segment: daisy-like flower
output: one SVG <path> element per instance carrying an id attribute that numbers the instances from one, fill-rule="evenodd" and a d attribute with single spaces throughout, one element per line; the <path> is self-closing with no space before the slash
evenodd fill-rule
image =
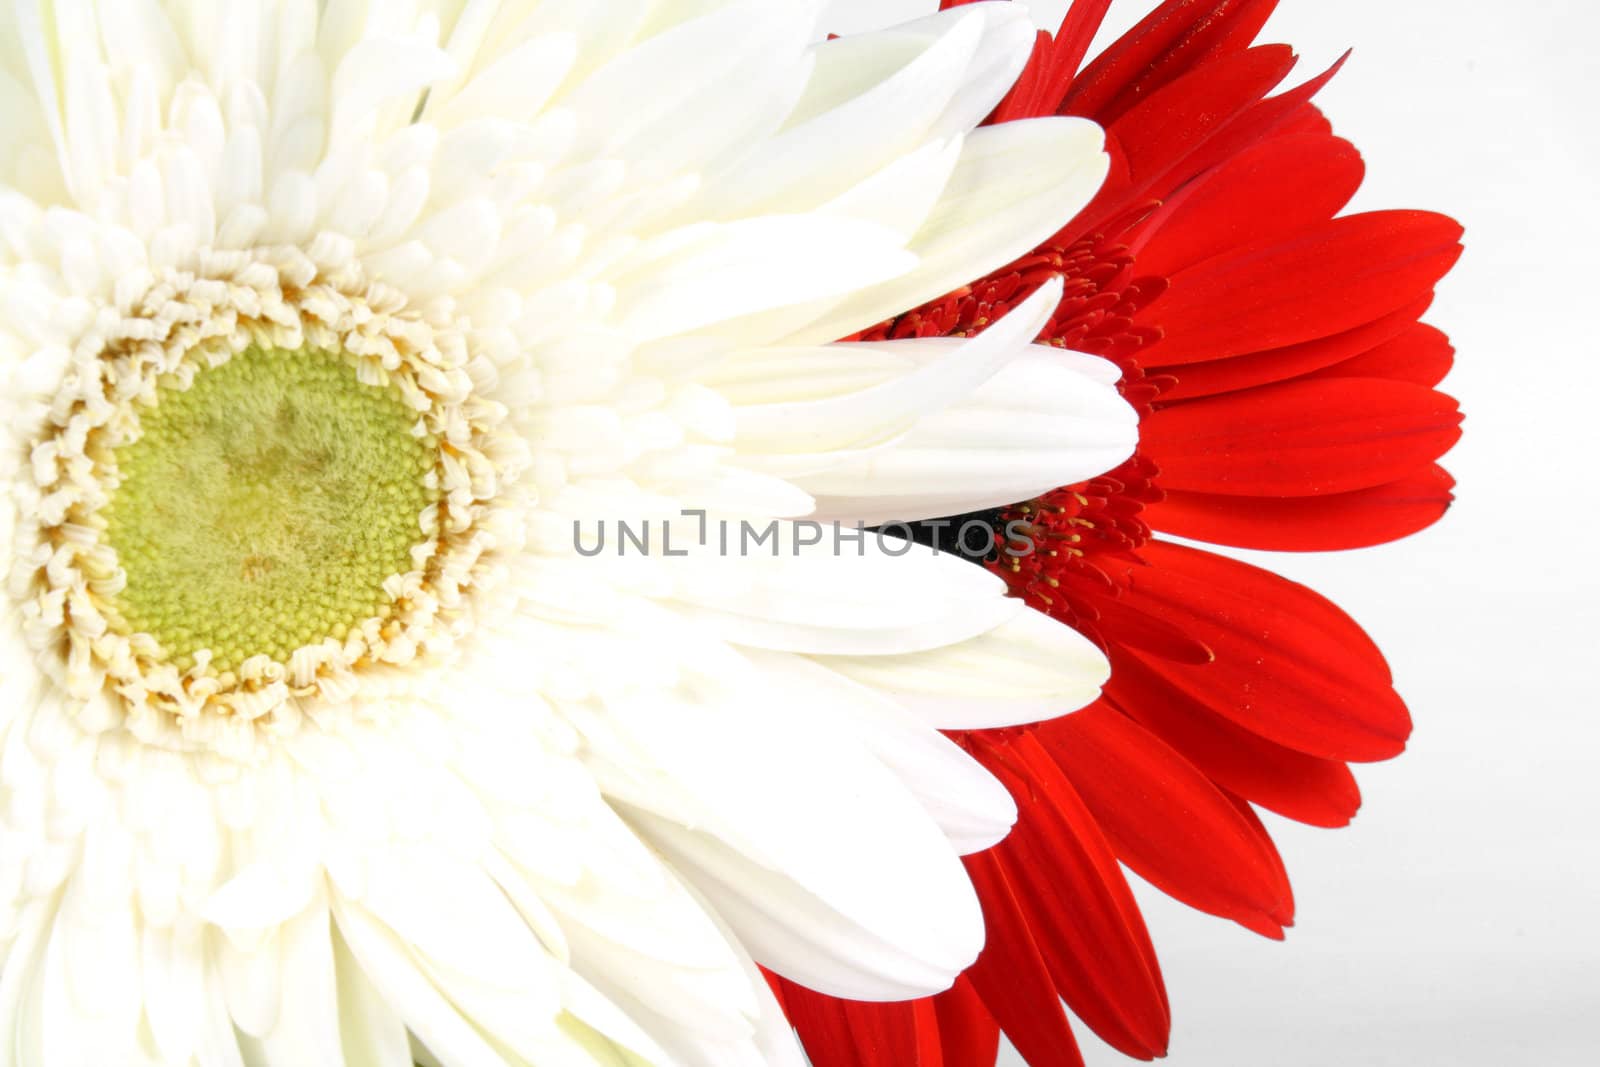
<path id="1" fill-rule="evenodd" d="M 979 953 L 982 914 L 958 855 L 1001 838 L 1016 813 L 1005 789 L 938 729 L 1000 725 L 1094 698 L 1106 665 L 1089 641 L 1009 597 L 998 577 L 902 540 L 824 537 L 797 516 L 883 523 L 1000 505 L 1112 468 L 1131 452 L 1136 418 L 1098 359 L 1064 360 L 1032 345 L 1062 293 L 1053 280 L 976 338 L 829 344 L 1009 261 L 1046 239 L 1094 195 L 1108 164 L 1094 123 L 1061 117 L 974 131 L 1021 71 L 1034 36 L 1021 11 L 989 3 L 876 34 L 816 44 L 816 3 L 724 0 L 296 0 L 16 0 L 0 23 L 0 394 L 4 400 L 0 753 L 0 1060 L 18 1065 L 466 1065 L 798 1062 L 798 1049 L 754 963 L 833 995 L 911 997 L 942 989 Z M 656 521 L 654 551 L 622 551 L 620 524 Z M 727 551 L 714 531 L 736 521 L 771 540 Z"/>
<path id="2" fill-rule="evenodd" d="M 1362 179 L 1362 160 L 1308 101 L 1334 71 L 1268 98 L 1295 61 L 1285 45 L 1251 46 L 1275 0 L 1170 0 L 1079 71 L 1107 4 L 1077 2 L 1054 39 L 1042 34 L 1030 65 L 993 121 L 1059 113 L 1092 117 L 1106 126 L 1112 174 L 1094 202 L 1032 255 L 866 333 L 866 338 L 978 335 L 1046 275 L 1065 275 L 1067 292 L 1040 339 L 1109 357 L 1123 369 L 1123 391 L 1142 413 L 1139 452 L 1117 470 L 969 520 L 1026 532 L 1049 551 L 986 560 L 1030 606 L 1090 633 L 1114 665 L 1102 701 L 1033 729 L 967 732 L 959 739 L 1008 785 L 1022 810 L 1015 831 L 994 849 L 966 860 L 986 909 L 990 940 L 978 962 L 947 995 L 906 1005 L 850 1004 L 783 987 L 784 1001 L 818 1067 L 992 1064 L 1001 1029 L 1034 1067 L 1082 1063 L 1062 1002 L 1114 1048 L 1146 1060 L 1166 1052 L 1170 1014 L 1155 953 L 1118 862 L 1185 903 L 1278 939 L 1294 916 L 1288 877 L 1255 807 L 1320 827 L 1347 824 L 1361 800 L 1347 763 L 1387 759 L 1402 751 L 1411 723 L 1379 650 L 1350 618 L 1318 594 L 1257 567 L 1157 537 L 1157 531 L 1258 549 L 1319 550 L 1366 546 L 1420 530 L 1444 513 L 1452 482 L 1436 461 L 1459 436 L 1456 403 L 1433 389 L 1452 361 L 1446 337 L 1418 320 L 1459 251 L 1460 226 L 1443 216 L 1408 210 L 1339 215 Z"/>

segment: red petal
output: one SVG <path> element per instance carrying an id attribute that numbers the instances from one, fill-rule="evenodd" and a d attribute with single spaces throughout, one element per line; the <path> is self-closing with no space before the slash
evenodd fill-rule
<path id="1" fill-rule="evenodd" d="M 851 1001 L 842 1002 L 845 1015 L 856 1041 L 858 1052 L 864 1063 L 890 1067 L 943 1067 L 940 1037 L 936 1017 L 931 1000 L 925 998 L 913 1001 L 896 1003 L 866 1003 Z"/>
<path id="2" fill-rule="evenodd" d="M 1293 52 L 1286 46 L 1266 46 L 1223 58 L 1161 89 L 1107 128 L 1107 144 L 1126 160 L 1127 181 L 1107 181 L 1091 204 L 1063 231 L 1063 236 L 1089 232 L 1111 217 L 1125 213 L 1133 203 L 1145 197 L 1166 195 L 1161 180 L 1280 82 L 1294 64 Z"/>
<path id="3" fill-rule="evenodd" d="M 1071 779 L 1122 861 L 1162 891 L 1199 909 L 1281 937 L 1281 927 L 1292 920 L 1287 881 L 1262 846 L 1259 830 L 1243 818 L 1232 801 L 1178 752 L 1113 708 L 1097 704 L 1044 725 L 1037 731 L 1041 742 Z"/>
<path id="4" fill-rule="evenodd" d="M 1204 551 L 1155 540 L 1142 551 L 1149 565 L 1131 572 L 1125 598 L 1152 613 L 1160 612 L 1209 646 L 1217 659 L 1206 667 L 1182 664 L 1131 651 L 1149 670 L 1221 716 L 1282 745 L 1326 759 L 1362 761 L 1386 759 L 1402 751 L 1411 726 L 1406 708 L 1391 686 L 1387 665 L 1368 637 L 1335 605 L 1307 588 L 1265 570 Z"/>
<path id="5" fill-rule="evenodd" d="M 1314 497 L 1274 498 L 1168 491 L 1162 501 L 1147 506 L 1143 516 L 1153 529 L 1198 540 L 1256 549 L 1286 551 L 1334 551 L 1385 543 L 1421 530 L 1439 519 L 1451 505 L 1454 480 L 1442 467 L 1433 464 L 1421 471 L 1391 483 L 1357 491 Z"/>
<path id="6" fill-rule="evenodd" d="M 1166 619 L 1134 608 L 1115 595 L 1100 595 L 1102 591 L 1091 586 L 1079 594 L 1092 598 L 1097 628 L 1125 646 L 1155 653 L 1166 659 L 1195 664 L 1210 663 L 1214 657 L 1212 651 L 1200 641 Z"/>
<path id="7" fill-rule="evenodd" d="M 1055 37 L 1055 50 L 1054 61 L 1060 79 L 1055 86 L 1054 98 L 1048 101 L 1052 114 L 1058 111 L 1079 67 L 1083 62 L 1111 4 L 1111 0 L 1073 0 Z"/>
<path id="8" fill-rule="evenodd" d="M 1429 292 L 1460 255 L 1461 226 L 1445 216 L 1415 211 L 1382 211 L 1342 217 L 1303 230 L 1290 239 L 1255 242 L 1189 267 L 1171 277 L 1171 289 L 1136 316 L 1137 324 L 1161 327 L 1165 336 L 1151 349 L 1150 364 L 1170 366 L 1292 345 L 1351 329 L 1401 308 Z"/>
<path id="9" fill-rule="evenodd" d="M 990 854 L 1005 874 L 1059 992 L 1074 1012 L 1106 1042 L 1132 1056 L 1147 1057 L 1164 1054 L 1170 1025 L 1170 1015 L 1160 971 L 1141 916 L 1114 855 L 1094 819 L 1069 780 L 1034 736 L 1022 735 L 1000 751 L 981 746 L 975 752 L 1011 790 L 1018 803 L 1019 818 L 1010 836 Z M 984 1000 L 999 1017 L 996 1003 L 986 995 Z"/>
<path id="10" fill-rule="evenodd" d="M 1061 105 L 1061 113 L 1091 117 L 1103 125 L 1111 123 L 1137 103 L 1200 65 L 1208 58 L 1247 46 L 1275 7 L 1278 0 L 1167 0 L 1092 62 L 1075 81 Z"/>
<path id="11" fill-rule="evenodd" d="M 843 1012 L 844 1002 L 812 991 L 781 978 L 774 984 L 789 1020 L 797 1030 L 811 1062 L 817 1067 L 863 1067 L 863 1060 L 857 1053 L 855 1037 Z"/>
<path id="12" fill-rule="evenodd" d="M 1032 1067 L 1084 1067 L 1081 1055 L 1049 971 L 1030 929 L 1030 921 L 993 850 L 964 858 L 967 869 L 983 903 L 987 936 L 986 946 L 966 975 L 988 1010 Z"/>
<path id="13" fill-rule="evenodd" d="M 1307 103 L 1296 108 L 1292 114 L 1275 128 L 1274 132 L 1279 135 L 1298 134 L 1317 134 L 1323 136 L 1331 136 L 1333 131 L 1331 123 L 1321 111 L 1314 105 Z M 1285 92 L 1284 96 L 1291 95 Z"/>
<path id="14" fill-rule="evenodd" d="M 987 121 L 996 123 L 1055 114 L 1110 5 L 1110 0 L 1076 0 L 1068 11 L 1058 33 L 1052 38 L 1046 31 L 1040 31 L 1028 63 L 1011 91 Z M 955 6 L 947 0 L 940 7 Z"/>
<path id="15" fill-rule="evenodd" d="M 1394 312 L 1351 329 L 1331 336 L 1276 349 L 1170 368 L 1148 363 L 1147 373 L 1173 376 L 1177 383 L 1160 395 L 1165 403 L 1237 391 L 1303 376 L 1347 362 L 1399 336 L 1414 326 L 1431 302 L 1431 293 Z M 1151 359 L 1159 359 L 1159 345 L 1150 352 Z M 1390 374 L 1374 374 L 1370 377 L 1398 377 Z"/>
<path id="16" fill-rule="evenodd" d="M 1153 235 L 1135 251 L 1138 273 L 1165 276 L 1242 245 L 1287 239 L 1299 230 L 1331 219 L 1349 200 L 1361 183 L 1364 168 L 1359 154 L 1347 140 L 1311 134 L 1274 137 L 1236 155 L 1178 193 L 1149 224 Z"/>
<path id="17" fill-rule="evenodd" d="M 1159 192 L 1162 197 L 1169 196 L 1189 179 L 1223 163 L 1270 136 L 1294 132 L 1318 131 L 1331 134 L 1320 114 L 1309 102 L 1340 70 L 1351 53 L 1347 52 L 1322 73 L 1276 96 L 1262 100 L 1246 109 L 1187 159 L 1183 168 L 1173 172 Z"/>
<path id="18" fill-rule="evenodd" d="M 890 1003 L 866 1003 L 836 999 L 780 979 L 781 1000 L 790 1021 L 796 1028 L 814 1067 L 943 1067 L 939 1024 L 932 1001 L 926 998 L 917 1001 Z"/>
<path id="19" fill-rule="evenodd" d="M 1373 377 L 1407 381 L 1430 387 L 1438 384 L 1450 370 L 1453 362 L 1454 349 L 1444 332 L 1426 324 L 1414 323 L 1408 330 L 1399 336 L 1360 355 L 1326 368 L 1318 373 L 1317 377 Z"/>
<path id="20" fill-rule="evenodd" d="M 1316 758 L 1276 744 L 1213 713 L 1183 690 L 1160 679 L 1135 658 L 1113 655 L 1113 675 L 1105 689 L 1107 700 L 1183 754 L 1218 785 L 1293 820 L 1317 826 L 1334 827 L 1346 825 L 1360 806 L 1360 793 L 1353 776 L 1343 763 Z"/>
<path id="21" fill-rule="evenodd" d="M 985 120 L 985 125 L 993 125 L 1025 118 L 1039 117 L 1051 114 L 1052 110 L 1045 101 L 1051 92 L 1049 83 L 1054 72 L 1053 62 L 1054 46 L 1050 34 L 1039 29 L 1029 58 L 1017 80 L 991 114 Z M 942 7 L 958 6 L 947 4 Z"/>
<path id="22" fill-rule="evenodd" d="M 932 998 L 942 1043 L 944 1061 L 951 1067 L 966 1067 L 970 1064 L 994 1065 L 998 1052 L 1000 1028 L 964 974 L 957 979 L 951 989 Z"/>
<path id="23" fill-rule="evenodd" d="M 1292 890 L 1285 865 L 1272 839 L 1251 804 L 1240 797 L 1225 791 L 1225 794 L 1239 812 L 1240 817 L 1253 828 L 1261 845 L 1264 854 L 1273 865 L 1281 885 L 1287 894 L 1286 905 L 1288 912 L 1292 915 L 1294 911 L 1294 903 Z"/>
<path id="24" fill-rule="evenodd" d="M 1241 495 L 1306 496 L 1349 492 L 1411 477 L 1447 451 L 1460 436 L 1458 407 L 1447 395 L 1410 383 L 1383 379 L 1298 380 L 1175 404 L 1154 412 L 1140 424 L 1141 450 L 1159 466 L 1162 488 Z"/>

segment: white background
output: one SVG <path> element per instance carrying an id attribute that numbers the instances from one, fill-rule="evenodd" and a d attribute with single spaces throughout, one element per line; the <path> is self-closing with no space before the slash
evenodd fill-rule
<path id="1" fill-rule="evenodd" d="M 1356 616 L 1385 649 L 1417 724 L 1409 751 L 1395 762 L 1358 770 L 1367 802 L 1353 827 L 1331 833 L 1271 820 L 1297 890 L 1298 920 L 1286 943 L 1270 943 L 1136 885 L 1164 968 L 1173 1008 L 1172 1067 L 1576 1067 L 1600 1064 L 1600 698 L 1600 434 L 1600 236 L 1596 192 L 1600 185 L 1600 7 L 1578 0 L 1285 0 L 1260 40 L 1290 42 L 1303 57 L 1295 81 L 1322 70 L 1348 46 L 1356 54 L 1318 99 L 1340 132 L 1364 152 L 1369 176 L 1353 208 L 1426 207 L 1451 213 L 1467 226 L 1466 253 L 1427 318 L 1452 334 L 1459 363 L 1446 385 L 1467 411 L 1466 437 L 1445 462 L 1459 480 L 1458 503 L 1434 529 L 1381 549 L 1319 556 L 1238 553 L 1321 590 Z M 835 29 L 859 28 L 934 9 L 933 0 L 836 0 Z M 1107 29 L 1112 36 L 1138 20 L 1156 0 L 1116 0 Z M 1129 1063 L 1082 1031 L 1092 1067 Z M 1038 22 L 1054 29 L 1066 0 L 1032 0 Z"/>

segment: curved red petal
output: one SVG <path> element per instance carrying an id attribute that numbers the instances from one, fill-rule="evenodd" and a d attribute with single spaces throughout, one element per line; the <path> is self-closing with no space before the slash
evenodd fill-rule
<path id="1" fill-rule="evenodd" d="M 1286 867 L 1276 846 L 1253 806 L 1238 795 L 1223 790 L 1224 794 L 1233 803 L 1241 818 L 1253 828 L 1263 852 L 1276 871 L 1281 885 L 1287 895 L 1285 903 L 1288 912 L 1292 917 L 1295 907 L 1292 888 Z"/>
<path id="2" fill-rule="evenodd" d="M 942 1046 L 944 1062 L 950 1067 L 965 1067 L 970 1064 L 993 1065 L 999 1052 L 1000 1028 L 964 974 L 956 980 L 951 989 L 932 998 Z"/>
<path id="3" fill-rule="evenodd" d="M 1135 318 L 1140 324 L 1161 327 L 1164 336 L 1147 355 L 1150 365 L 1171 366 L 1281 347 L 1340 333 L 1388 314 L 1427 294 L 1460 256 L 1461 226 L 1447 217 L 1422 211 L 1384 211 L 1345 216 L 1303 229 L 1290 238 L 1254 242 L 1186 268 L 1170 278 L 1170 289 Z"/>
<path id="4" fill-rule="evenodd" d="M 1154 653 L 1165 659 L 1194 664 L 1207 664 L 1215 658 L 1212 650 L 1196 637 L 1162 616 L 1140 610 L 1118 596 L 1093 596 L 1096 629 L 1108 635 L 1124 646 Z M 1081 584 L 1074 582 L 1074 588 L 1081 590 Z"/>
<path id="5" fill-rule="evenodd" d="M 1344 763 L 1316 758 L 1274 743 L 1218 715 L 1186 693 L 1149 672 L 1137 658 L 1112 655 L 1113 675 L 1105 690 L 1107 700 L 1184 755 L 1219 786 L 1283 816 L 1306 824 L 1330 828 L 1347 825 L 1360 807 L 1360 791 Z"/>
<path id="6" fill-rule="evenodd" d="M 1414 323 L 1405 332 L 1357 356 L 1319 370 L 1314 376 L 1331 378 L 1368 377 L 1407 381 L 1430 387 L 1438 384 L 1448 373 L 1453 363 L 1454 349 L 1446 335 L 1435 327 L 1422 323 Z"/>
<path id="7" fill-rule="evenodd" d="M 1156 887 L 1194 907 L 1277 937 L 1292 918 L 1287 880 L 1262 844 L 1259 830 L 1241 816 L 1233 802 L 1176 750 L 1111 707 L 1101 702 L 1041 726 L 1037 736 L 1070 778 L 1122 861 Z"/>
<path id="8" fill-rule="evenodd" d="M 1278 0 L 1167 0 L 1104 51 L 1075 80 L 1060 104 L 1060 113 L 1090 117 L 1104 125 L 1114 121 L 1137 103 L 1216 56 L 1246 47 L 1274 9 Z"/>
<path id="9" fill-rule="evenodd" d="M 833 998 L 779 978 L 774 986 L 790 1022 L 794 1025 L 814 1067 L 945 1067 L 939 1019 L 931 999 L 885 1003 L 867 1003 Z M 950 1060 L 952 1067 L 964 1061 Z"/>
<path id="10" fill-rule="evenodd" d="M 1240 152 L 1176 194 L 1150 222 L 1151 237 L 1136 252 L 1139 273 L 1166 276 L 1242 245 L 1287 239 L 1300 230 L 1330 219 L 1351 199 L 1362 180 L 1364 169 L 1360 155 L 1347 140 L 1314 134 L 1276 136 Z"/>
<path id="11" fill-rule="evenodd" d="M 1055 113 L 1060 109 L 1075 77 L 1111 5 L 1111 0 L 1073 0 L 1055 37 L 1055 54 L 1053 58 L 1058 75 L 1053 84 L 1054 96 L 1048 100 L 1048 113 Z"/>
<path id="12" fill-rule="evenodd" d="M 1259 496 L 1308 496 L 1349 492 L 1408 478 L 1442 456 L 1459 439 L 1461 415 L 1452 397 L 1413 383 L 1379 379 L 1338 378 L 1290 381 L 1234 393 L 1182 402 L 1156 411 L 1140 423 L 1141 451 L 1158 465 L 1163 489 Z"/>
<path id="13" fill-rule="evenodd" d="M 1305 102 L 1304 106 L 1297 106 L 1291 115 L 1274 127 L 1273 132 L 1280 135 L 1303 133 L 1331 136 L 1333 132 L 1331 121 L 1325 116 L 1317 106 Z M 1284 96 L 1291 95 L 1285 92 Z"/>
<path id="14" fill-rule="evenodd" d="M 1287 45 L 1257 47 L 1219 60 L 1162 88 L 1107 127 L 1107 143 L 1125 162 L 1127 179 L 1119 183 L 1108 179 L 1097 196 L 1063 232 L 1086 233 L 1109 218 L 1124 214 L 1137 199 L 1166 195 L 1162 180 L 1184 164 L 1185 160 L 1258 101 L 1287 75 L 1295 60 Z"/>
<path id="15" fill-rule="evenodd" d="M 982 744 L 973 751 L 1011 790 L 1018 803 L 1018 821 L 1009 837 L 989 854 L 1003 872 L 1062 998 L 1103 1040 L 1129 1055 L 1151 1058 L 1164 1052 L 1170 1027 L 1170 1011 L 1156 958 L 1141 916 L 1115 856 L 1095 820 L 1070 781 L 1035 736 L 1024 734 L 999 751 Z M 997 1005 L 986 996 L 985 1001 L 998 1016 Z"/>
<path id="16" fill-rule="evenodd" d="M 1175 383 L 1160 395 L 1164 403 L 1234 392 L 1308 375 L 1354 361 L 1371 350 L 1405 334 L 1432 303 L 1432 292 L 1406 306 L 1352 329 L 1323 338 L 1274 349 L 1174 367 L 1151 366 L 1150 373 L 1167 375 Z M 1392 377 L 1386 374 L 1375 374 L 1371 377 Z"/>
<path id="17" fill-rule="evenodd" d="M 1083 1067 L 1083 1061 L 1051 975 L 1033 933 L 1032 924 L 994 850 L 965 858 L 968 871 L 983 903 L 987 935 L 986 946 L 966 975 L 985 1005 L 1027 1062 L 1034 1067 Z"/>
<path id="18" fill-rule="evenodd" d="M 1259 101 L 1244 110 L 1185 160 L 1184 167 L 1173 171 L 1161 192 L 1162 197 L 1170 196 L 1189 180 L 1204 173 L 1270 136 L 1297 131 L 1318 131 L 1331 135 L 1331 128 L 1320 127 L 1321 115 L 1310 101 L 1339 71 L 1349 56 L 1348 51 L 1320 74 L 1277 95 Z"/>
<path id="19" fill-rule="evenodd" d="M 769 978 L 787 1017 L 796 1030 L 814 1067 L 867 1067 L 859 1053 L 844 1010 L 845 1001 L 826 996 L 780 978 Z"/>
<path id="20" fill-rule="evenodd" d="M 1335 551 L 1387 543 L 1425 528 L 1439 519 L 1452 504 L 1454 479 L 1435 463 L 1414 474 L 1387 484 L 1350 492 L 1313 497 L 1268 498 L 1168 490 L 1163 500 L 1148 506 L 1143 515 L 1153 529 L 1197 540 L 1256 549 L 1284 551 Z"/>
<path id="21" fill-rule="evenodd" d="M 1402 751 L 1412 725 L 1404 704 L 1392 688 L 1387 665 L 1370 640 L 1349 617 L 1329 601 L 1305 587 L 1257 567 L 1176 544 L 1153 540 L 1143 551 L 1149 565 L 1131 572 L 1125 597 L 1148 612 L 1160 612 L 1209 646 L 1217 658 L 1205 667 L 1179 663 L 1131 650 L 1125 654 L 1141 659 L 1148 670 L 1221 716 L 1276 743 L 1325 759 L 1363 761 L 1386 759 Z"/>
<path id="22" fill-rule="evenodd" d="M 886 1003 L 843 1002 L 845 1016 L 856 1041 L 858 1053 L 865 1064 L 904 1065 L 908 1067 L 943 1067 L 944 1061 L 937 1021 L 931 1000 L 924 998 L 913 1001 Z"/>
<path id="23" fill-rule="evenodd" d="M 1052 78 L 1054 50 L 1052 38 L 1045 30 L 1038 30 L 1029 59 L 1017 80 L 985 122 L 990 125 L 1050 114 L 1045 100 L 1050 93 L 1050 82 Z"/>

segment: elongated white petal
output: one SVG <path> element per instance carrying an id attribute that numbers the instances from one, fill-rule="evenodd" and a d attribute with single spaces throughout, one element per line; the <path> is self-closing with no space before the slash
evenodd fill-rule
<path id="1" fill-rule="evenodd" d="M 1110 671 L 1103 653 L 1079 633 L 1039 612 L 1019 614 L 971 642 L 892 658 L 860 656 L 824 657 L 821 662 L 847 676 L 894 695 L 929 723 L 942 729 L 982 729 L 1052 718 L 1084 706 L 1096 698 Z"/>
<path id="2" fill-rule="evenodd" d="M 866 91 L 787 130 L 760 147 L 704 191 L 701 199 L 722 215 L 770 211 L 774 205 L 802 198 L 815 203 L 832 199 L 937 133 L 934 123 L 963 88 L 983 35 L 985 18 L 974 14 L 959 14 L 947 20 L 948 30 L 930 38 L 926 50 L 880 82 L 866 82 Z M 815 169 L 798 166 L 799 161 L 822 157 L 833 165 Z M 816 99 L 802 99 L 801 109 L 816 108 Z M 825 79 L 831 65 L 824 64 L 817 73 Z"/>
<path id="3" fill-rule="evenodd" d="M 1061 295 L 1061 282 L 1052 280 L 989 330 L 968 342 L 943 346 L 942 359 L 929 360 L 910 373 L 860 391 L 827 398 L 755 405 L 739 410 L 738 442 L 752 454 L 780 450 L 811 452 L 876 443 L 911 429 L 922 415 L 945 409 L 994 377 L 1000 367 L 1021 353 L 1044 324 Z M 791 389 L 808 392 L 802 370 Z"/>
<path id="4" fill-rule="evenodd" d="M 625 327 L 640 339 L 649 340 L 747 314 L 846 292 L 911 269 L 917 261 L 904 251 L 902 239 L 892 231 L 850 219 L 822 219 L 806 216 L 771 216 L 673 234 L 672 239 L 641 250 L 630 264 L 630 273 L 619 280 Z M 783 248 L 786 254 L 778 264 L 771 263 L 773 248 Z M 840 250 L 847 250 L 848 259 L 841 263 L 831 257 Z"/>
<path id="5" fill-rule="evenodd" d="M 1102 361 L 1029 345 L 1059 300 L 1060 282 L 1050 282 L 978 337 L 963 341 L 936 339 L 836 346 L 820 361 L 796 357 L 783 362 L 764 352 L 743 353 L 719 367 L 720 383 L 770 399 L 737 407 L 739 441 L 749 453 L 744 462 L 760 470 L 788 475 L 816 499 L 813 518 L 822 521 L 881 523 L 959 514 L 1026 499 L 1050 488 L 1091 477 L 1120 463 L 1133 451 L 1138 417 L 1111 385 L 1115 371 Z"/>
<path id="6" fill-rule="evenodd" d="M 231 1015 L 240 1029 L 251 1016 L 238 1008 L 249 1003 L 258 1013 L 256 1028 L 245 1031 L 259 1039 L 259 1058 L 273 1067 L 301 1062 L 330 1062 L 344 1054 L 342 1031 L 347 1025 L 358 1035 L 365 1018 L 354 1012 L 347 1022 L 342 1018 L 331 915 L 322 900 L 285 925 L 279 934 L 249 959 L 239 961 L 228 1001 Z M 273 968 L 271 954 L 278 954 L 281 966 Z M 350 1044 L 358 1047 L 365 1042 L 354 1036 Z M 381 1063 L 381 1053 L 372 1058 Z"/>
<path id="7" fill-rule="evenodd" d="M 822 735 L 812 727 L 813 692 L 798 687 L 744 691 L 760 677 L 744 661 L 724 659 L 715 674 L 685 685 L 696 698 L 643 702 L 620 693 L 607 699 L 609 724 L 620 733 L 596 749 L 591 762 L 609 791 L 642 814 L 635 821 L 719 907 L 738 900 L 727 920 L 766 965 L 859 996 L 894 997 L 942 989 L 975 955 L 983 937 L 974 898 L 950 844 L 904 782 L 872 753 L 870 741 L 835 730 Z M 759 911 L 776 904 L 778 925 L 810 935 L 828 928 L 841 962 L 862 967 L 864 974 L 812 974 L 813 961 L 793 957 L 792 934 L 766 930 Z M 826 788 L 816 788 L 816 772 L 826 765 L 832 778 Z M 654 752 L 651 765 L 640 764 L 631 752 Z M 727 751 L 747 752 L 750 757 L 730 762 Z M 868 959 L 850 956 L 856 939 Z"/>
<path id="8" fill-rule="evenodd" d="M 1054 118 L 984 127 L 970 134 L 941 200 L 910 244 L 919 257 L 918 269 L 838 304 L 791 334 L 790 343 L 817 343 L 849 335 L 941 295 L 1028 252 L 1068 222 L 1098 191 L 1110 163 L 1102 151 L 1103 135 L 1096 125 L 1083 119 Z"/>
<path id="9" fill-rule="evenodd" d="M 1133 453 L 1138 416 L 1113 387 L 1096 382 L 1061 362 L 1057 350 L 1037 347 L 1016 358 L 959 405 L 925 416 L 907 433 L 881 449 L 870 450 L 839 465 L 795 479 L 817 499 L 817 518 L 878 522 L 967 513 L 1029 499 L 1056 486 L 1080 482 L 1115 467 Z"/>
<path id="10" fill-rule="evenodd" d="M 965 942 L 950 942 L 950 901 L 897 901 L 882 897 L 877 904 L 886 912 L 897 908 L 899 925 L 923 928 L 908 940 L 879 939 L 872 927 L 838 911 L 796 881 L 750 860 L 716 838 L 640 812 L 634 820 L 666 856 L 693 877 L 698 887 L 756 957 L 778 974 L 829 995 L 869 1001 L 909 999 L 947 988 L 957 974 L 974 960 L 981 946 L 981 921 L 974 898 L 959 926 Z M 935 935 L 943 935 L 945 946 L 930 945 Z"/>
<path id="11" fill-rule="evenodd" d="M 825 717 L 832 728 L 858 739 L 915 794 L 959 852 L 966 854 L 992 846 L 1006 834 L 1017 817 L 1015 804 L 1002 785 L 964 751 L 906 707 L 863 686 L 855 685 L 819 662 L 765 654 L 751 656 L 780 683 L 813 693 L 811 704 L 814 713 Z"/>
<path id="12" fill-rule="evenodd" d="M 335 930 L 333 937 L 336 976 L 338 987 L 336 1004 L 340 1026 L 340 1043 L 347 1063 L 369 1063 L 376 1067 L 406 1067 L 413 1062 L 404 1022 L 393 1005 L 386 1000 L 361 969 L 342 934 Z"/>

